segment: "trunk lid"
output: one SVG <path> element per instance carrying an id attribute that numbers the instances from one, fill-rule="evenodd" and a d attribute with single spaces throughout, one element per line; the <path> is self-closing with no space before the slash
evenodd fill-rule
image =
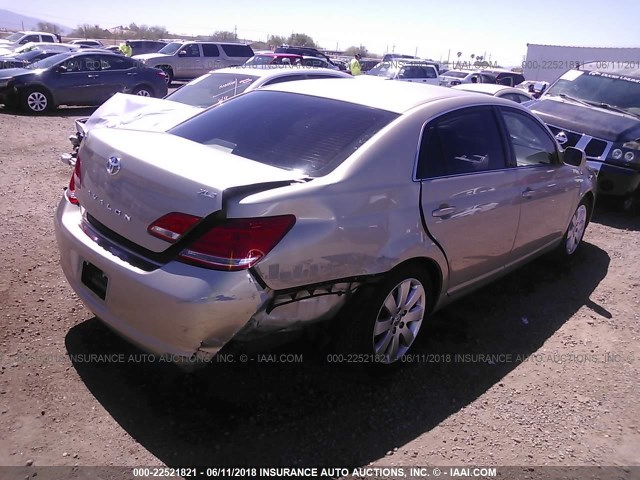
<path id="1" fill-rule="evenodd" d="M 119 129 L 103 128 L 92 130 L 84 141 L 79 154 L 81 161 L 81 182 L 76 187 L 76 194 L 81 206 L 93 217 L 114 232 L 132 242 L 154 252 L 162 252 L 172 244 L 153 236 L 147 232 L 149 225 L 167 213 L 176 212 L 205 217 L 221 209 L 224 190 L 234 187 L 295 180 L 300 177 L 300 173 L 281 169 L 240 157 L 214 147 L 202 145 L 164 132 L 148 132 Z"/>

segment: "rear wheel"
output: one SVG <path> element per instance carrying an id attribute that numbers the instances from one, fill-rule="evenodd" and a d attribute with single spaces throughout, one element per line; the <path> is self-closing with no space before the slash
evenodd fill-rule
<path id="1" fill-rule="evenodd" d="M 338 328 L 337 348 L 340 352 L 346 354 L 362 354 L 365 361 L 377 364 L 391 364 L 397 362 L 410 350 L 431 307 L 431 282 L 427 273 L 415 265 L 408 265 L 392 271 L 378 284 L 360 287 L 352 299 Z"/>
<path id="2" fill-rule="evenodd" d="M 153 92 L 149 87 L 145 86 L 138 86 L 133 90 L 133 94 L 135 95 L 147 97 L 154 97 Z"/>
<path id="3" fill-rule="evenodd" d="M 558 248 L 558 252 L 560 256 L 566 259 L 573 258 L 581 245 L 584 234 L 589 221 L 589 217 L 591 206 L 589 200 L 583 199 L 579 204 L 574 213 L 560 245 Z"/>
<path id="4" fill-rule="evenodd" d="M 22 95 L 21 107 L 28 113 L 40 114 L 45 112 L 51 108 L 51 98 L 49 93 L 39 88 L 28 88 Z"/>

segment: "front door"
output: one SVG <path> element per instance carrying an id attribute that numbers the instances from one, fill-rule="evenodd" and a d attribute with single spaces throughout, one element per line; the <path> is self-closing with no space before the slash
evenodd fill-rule
<path id="1" fill-rule="evenodd" d="M 416 176 L 422 181 L 422 194 L 421 203 L 424 222 L 430 235 L 443 249 L 449 265 L 449 285 L 445 287 L 450 295 L 478 281 L 502 270 L 507 263 L 517 231 L 519 215 L 519 195 L 517 171 L 508 165 L 504 139 L 499 126 L 497 114 L 492 107 L 467 107 L 444 115 L 430 122 L 424 127 Z"/>

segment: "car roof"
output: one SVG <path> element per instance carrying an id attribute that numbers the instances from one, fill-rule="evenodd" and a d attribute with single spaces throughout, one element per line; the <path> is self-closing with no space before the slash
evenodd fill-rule
<path id="1" fill-rule="evenodd" d="M 454 88 L 457 90 L 462 90 L 470 92 L 486 93 L 490 95 L 494 95 L 498 93 L 507 90 L 512 91 L 512 93 L 524 94 L 526 97 L 526 92 L 520 88 L 509 87 L 508 85 L 496 85 L 492 83 L 464 83 L 450 88 Z"/>
<path id="2" fill-rule="evenodd" d="M 443 73 L 444 77 L 445 76 L 449 73 L 454 72 L 458 73 L 471 74 L 475 73 L 479 73 L 481 72 L 470 70 L 454 69 L 450 69 Z"/>
<path id="3" fill-rule="evenodd" d="M 444 87 L 406 82 L 384 81 L 368 81 L 357 77 L 349 80 L 322 79 L 299 82 L 286 82 L 264 88 L 266 89 L 315 96 L 358 104 L 401 114 L 415 107 L 441 99 L 467 96 L 467 93 Z"/>
<path id="4" fill-rule="evenodd" d="M 354 78 L 346 73 L 324 68 L 315 68 L 300 66 L 285 66 L 279 65 L 277 66 L 259 66 L 237 67 L 231 67 L 213 70 L 208 73 L 229 73 L 249 75 L 261 78 L 283 76 L 299 74 L 303 73 L 307 74 L 312 73 L 349 78 Z"/>

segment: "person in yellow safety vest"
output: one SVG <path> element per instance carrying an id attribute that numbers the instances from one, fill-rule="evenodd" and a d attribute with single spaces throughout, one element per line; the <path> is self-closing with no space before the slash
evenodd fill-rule
<path id="1" fill-rule="evenodd" d="M 361 66 L 359 60 L 362 56 L 358 53 L 356 53 L 353 59 L 349 62 L 348 67 L 349 72 L 354 76 L 362 74 L 361 73 Z"/>
<path id="2" fill-rule="evenodd" d="M 130 57 L 132 56 L 132 48 L 128 39 L 125 43 L 120 45 L 119 48 L 120 52 L 124 55 Z"/>

